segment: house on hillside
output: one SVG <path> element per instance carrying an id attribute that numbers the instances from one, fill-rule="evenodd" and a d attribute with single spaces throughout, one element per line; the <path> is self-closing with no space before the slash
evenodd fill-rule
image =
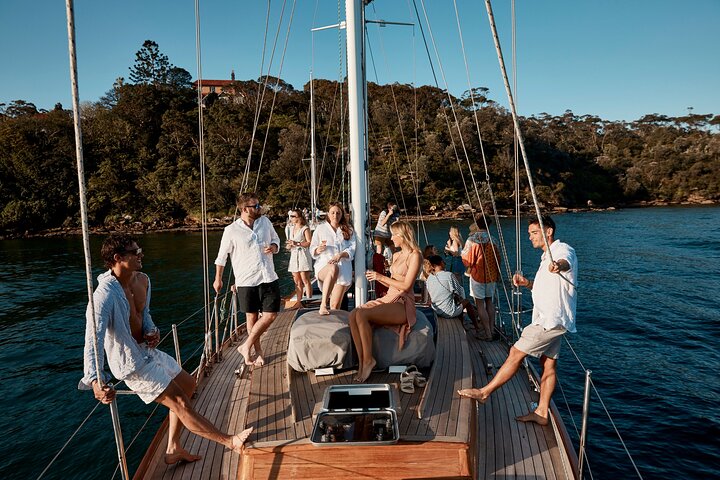
<path id="1" fill-rule="evenodd" d="M 237 103 L 242 103 L 244 94 L 236 88 L 238 84 L 236 81 L 234 70 L 231 70 L 231 80 L 202 79 L 202 82 L 196 80 L 193 84 L 193 88 L 197 89 L 201 82 L 201 92 L 204 106 L 207 97 L 212 94 L 217 95 L 218 99 L 225 101 L 233 101 Z"/>

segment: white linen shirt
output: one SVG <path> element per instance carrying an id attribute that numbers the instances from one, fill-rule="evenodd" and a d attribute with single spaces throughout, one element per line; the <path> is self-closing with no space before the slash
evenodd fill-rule
<path id="1" fill-rule="evenodd" d="M 546 329 L 550 329 L 560 326 L 572 333 L 576 332 L 575 324 L 577 297 L 577 286 L 578 263 L 575 251 L 572 247 L 556 239 L 550 246 L 550 251 L 555 262 L 564 259 L 570 264 L 570 269 L 561 273 L 570 283 L 557 274 L 549 272 L 550 258 L 547 252 L 543 252 L 540 265 L 534 280 L 532 290 L 533 308 L 532 323 L 539 325 Z"/>
<path id="2" fill-rule="evenodd" d="M 344 252 L 348 254 L 348 258 L 342 257 L 338 263 L 338 276 L 336 283 L 340 285 L 347 286 L 351 284 L 353 279 L 352 273 L 353 265 L 352 266 L 356 248 L 356 237 L 354 231 L 349 240 L 345 240 L 341 228 L 333 229 L 327 221 L 318 225 L 313 234 L 309 250 L 314 260 L 314 269 L 316 276 L 328 263 L 335 255 Z M 316 254 L 316 250 L 322 243 L 322 241 L 326 241 L 326 249 L 322 252 Z"/>
<path id="3" fill-rule="evenodd" d="M 229 254 L 235 278 L 235 285 L 239 287 L 252 287 L 277 280 L 278 276 L 274 269 L 273 254 L 267 254 L 263 252 L 265 246 L 276 245 L 279 252 L 280 240 L 270 220 L 264 215 L 254 221 L 252 229 L 240 218 L 231 224 L 225 227 L 215 265 L 225 266 Z"/>

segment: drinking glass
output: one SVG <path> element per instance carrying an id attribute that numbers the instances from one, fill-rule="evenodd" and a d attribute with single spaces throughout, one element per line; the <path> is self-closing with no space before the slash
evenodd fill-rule
<path id="1" fill-rule="evenodd" d="M 147 344 L 149 338 L 153 338 L 159 335 L 159 330 L 157 326 L 154 326 L 153 328 L 147 331 L 144 335 L 144 337 Z M 153 350 L 156 347 L 152 347 Z"/>

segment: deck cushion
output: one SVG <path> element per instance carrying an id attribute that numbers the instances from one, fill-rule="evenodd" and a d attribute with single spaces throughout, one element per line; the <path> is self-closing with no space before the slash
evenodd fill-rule
<path id="1" fill-rule="evenodd" d="M 331 314 L 326 316 L 319 315 L 317 309 L 307 311 L 300 311 L 291 328 L 287 356 L 287 361 L 291 368 L 297 371 L 302 372 L 328 367 L 341 368 L 348 368 L 354 365 L 352 350 L 352 339 L 349 324 L 349 312 L 341 310 L 333 310 Z"/>
<path id="2" fill-rule="evenodd" d="M 408 337 L 402 350 L 398 350 L 399 339 L 396 332 L 387 328 L 374 328 L 373 355 L 377 362 L 376 368 L 383 369 L 391 365 L 408 365 L 413 364 L 421 368 L 428 367 L 432 364 L 435 353 L 435 346 L 433 338 L 433 328 L 430 322 L 422 310 L 416 309 L 417 320 Z"/>

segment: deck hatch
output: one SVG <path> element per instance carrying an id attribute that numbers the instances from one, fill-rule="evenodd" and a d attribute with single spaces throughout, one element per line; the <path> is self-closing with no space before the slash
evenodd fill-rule
<path id="1" fill-rule="evenodd" d="M 314 446 L 361 445 L 371 445 L 394 444 L 399 440 L 399 429 L 394 389 L 388 384 L 365 384 L 363 385 L 332 385 L 327 388 L 323 397 L 323 405 L 314 422 L 311 440 Z"/>

